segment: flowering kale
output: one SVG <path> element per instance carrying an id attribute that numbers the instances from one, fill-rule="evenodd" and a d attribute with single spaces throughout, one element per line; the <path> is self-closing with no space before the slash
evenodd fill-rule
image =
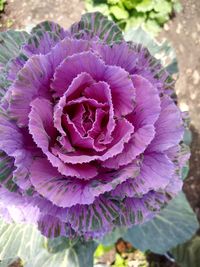
<path id="1" fill-rule="evenodd" d="M 21 48 L 16 57 L 9 61 L 5 69 L 2 64 L 1 69 L 6 73 L 9 85 L 1 101 L 0 126 L 0 142 L 1 186 L 0 193 L 1 211 L 4 217 L 37 223 L 42 233 L 49 237 L 82 235 L 88 238 L 101 235 L 117 226 L 129 226 L 142 223 L 151 218 L 181 189 L 180 173 L 182 162 L 180 141 L 183 135 L 183 123 L 180 111 L 171 97 L 173 90 L 172 79 L 155 58 L 151 56 L 147 49 L 138 44 L 125 42 L 117 26 L 98 13 L 84 15 L 81 20 L 66 31 L 53 22 L 44 22 L 35 27 L 29 36 L 24 37 Z M 14 49 L 14 43 L 8 49 Z"/>

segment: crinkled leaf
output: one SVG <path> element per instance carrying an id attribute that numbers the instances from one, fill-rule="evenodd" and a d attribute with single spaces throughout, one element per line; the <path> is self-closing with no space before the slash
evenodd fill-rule
<path id="1" fill-rule="evenodd" d="M 163 210 L 152 220 L 142 225 L 130 228 L 124 236 L 125 239 L 133 244 L 134 246 L 143 251 L 150 250 L 156 253 L 163 254 L 170 249 L 175 246 L 186 241 L 195 233 L 199 226 L 195 215 L 192 210 L 183 193 L 180 193 L 176 198 L 169 203 L 167 207 Z"/>
<path id="2" fill-rule="evenodd" d="M 199 267 L 200 261 L 200 237 L 198 236 L 196 236 L 187 242 L 178 246 L 171 251 L 177 263 L 182 267 Z"/>
<path id="3" fill-rule="evenodd" d="M 129 31 L 130 29 L 137 28 L 142 25 L 145 21 L 146 17 L 146 14 L 142 13 L 135 12 L 134 16 L 131 16 L 129 20 L 127 22 L 125 29 L 125 31 Z"/>
<path id="4" fill-rule="evenodd" d="M 29 36 L 29 34 L 23 31 L 16 31 L 10 30 L 6 32 L 0 32 L 0 99 L 4 96 L 6 91 L 10 84 L 10 83 L 7 78 L 7 75 L 8 69 L 6 65 L 9 61 L 17 56 L 18 56 L 21 47 L 27 40 Z M 2 69 L 1 67 L 2 64 Z"/>
<path id="5" fill-rule="evenodd" d="M 54 22 L 49 21 L 46 21 L 42 22 L 38 24 L 32 29 L 31 33 L 33 34 L 37 32 L 38 31 L 44 32 L 49 31 L 47 32 L 52 32 L 57 35 L 59 36 L 64 34 L 64 31 L 62 27 L 58 24 Z"/>
<path id="6" fill-rule="evenodd" d="M 2 67 L 4 68 L 0 69 L 0 99 L 4 96 L 7 89 L 10 85 L 10 83 L 7 78 L 7 67 Z"/>
<path id="7" fill-rule="evenodd" d="M 142 1 L 138 3 L 135 7 L 138 12 L 147 12 L 153 9 L 153 8 L 155 4 L 154 0 L 142 0 Z"/>
<path id="8" fill-rule="evenodd" d="M 144 25 L 144 29 L 148 32 L 152 34 L 153 36 L 158 34 L 161 30 L 161 26 L 159 24 L 156 20 L 148 19 Z"/>
<path id="9" fill-rule="evenodd" d="M 134 7 L 138 4 L 139 0 L 122 0 L 122 2 L 126 8 L 130 10 L 134 8 L 136 8 Z"/>
<path id="10" fill-rule="evenodd" d="M 155 12 L 153 9 L 149 14 L 149 18 L 151 19 L 155 19 L 155 21 L 156 21 L 161 25 L 162 25 L 167 21 L 168 21 L 170 17 L 169 18 L 169 13 L 163 13 L 165 14 Z"/>
<path id="11" fill-rule="evenodd" d="M 29 34 L 24 31 L 18 31 L 11 30 L 4 32 L 0 32 L 0 63 L 5 64 L 11 59 L 17 56 L 22 45 L 25 43 L 29 36 Z"/>
<path id="12" fill-rule="evenodd" d="M 15 183 L 14 183 L 12 179 L 13 179 L 13 172 L 15 168 L 13 163 L 14 163 L 13 159 L 10 157 L 4 152 L 0 150 L 0 180 L 1 184 L 5 187 L 10 191 L 16 191 L 17 187 Z"/>
<path id="13" fill-rule="evenodd" d="M 153 6 L 155 11 L 162 14 L 167 13 L 171 13 L 172 11 L 172 3 L 171 3 L 167 0 L 158 0 L 156 1 L 155 1 Z"/>
<path id="14" fill-rule="evenodd" d="M 115 5 L 110 7 L 110 11 L 114 16 L 115 18 L 119 20 L 123 19 L 127 19 L 129 17 L 129 13 L 124 9 L 119 7 L 120 6 Z"/>
<path id="15" fill-rule="evenodd" d="M 93 13 L 87 13 L 83 15 L 80 21 L 80 22 L 73 24 L 71 28 L 71 33 L 75 35 L 81 32 L 82 31 L 87 31 L 90 33 L 91 37 L 96 36 L 108 43 L 118 42 L 123 40 L 123 36 L 121 31 L 118 26 L 100 13 L 99 12 L 95 12 Z"/>

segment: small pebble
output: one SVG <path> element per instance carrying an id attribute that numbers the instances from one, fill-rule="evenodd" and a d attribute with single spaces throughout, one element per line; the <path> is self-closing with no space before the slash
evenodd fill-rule
<path id="1" fill-rule="evenodd" d="M 179 22 L 176 30 L 176 33 L 179 34 L 181 33 L 182 26 Z"/>
<path id="2" fill-rule="evenodd" d="M 185 111 L 189 111 L 189 108 L 187 104 L 183 102 L 181 102 L 180 101 L 179 106 L 182 112 L 183 111 L 184 112 Z"/>
<path id="3" fill-rule="evenodd" d="M 192 73 L 192 69 L 188 68 L 186 71 L 187 74 L 191 74 Z"/>
<path id="4" fill-rule="evenodd" d="M 179 46 L 179 48 L 181 53 L 185 52 L 184 51 L 184 47 L 181 43 Z"/>
<path id="5" fill-rule="evenodd" d="M 169 26 L 166 22 L 164 25 L 164 29 L 165 31 L 169 31 Z"/>
<path id="6" fill-rule="evenodd" d="M 197 70 L 196 69 L 193 73 L 192 77 L 193 79 L 193 84 L 196 85 L 198 84 L 200 80 L 200 76 Z"/>
<path id="7" fill-rule="evenodd" d="M 192 33 L 192 38 L 195 39 L 197 38 L 197 33 L 195 32 Z"/>

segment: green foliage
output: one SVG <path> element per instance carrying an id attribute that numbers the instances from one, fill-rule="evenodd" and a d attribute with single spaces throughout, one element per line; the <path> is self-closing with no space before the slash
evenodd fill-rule
<path id="1" fill-rule="evenodd" d="M 0 0 L 0 11 L 3 11 L 4 10 L 4 6 L 6 2 L 6 0 Z"/>
<path id="2" fill-rule="evenodd" d="M 0 63 L 5 64 L 11 59 L 19 55 L 19 51 L 21 47 L 22 44 L 27 40 L 29 36 L 26 32 L 22 31 L 19 31 L 9 30 L 5 32 L 0 32 Z"/>
<path id="3" fill-rule="evenodd" d="M 126 260 L 121 257 L 120 254 L 117 253 L 116 256 L 115 262 L 113 266 L 112 264 L 112 267 L 127 267 Z"/>
<path id="4" fill-rule="evenodd" d="M 107 246 L 102 245 L 104 244 L 99 244 L 94 254 L 94 257 L 97 258 L 101 257 L 103 255 L 111 250 L 114 246 L 115 245 Z"/>
<path id="5" fill-rule="evenodd" d="M 152 220 L 142 225 L 134 226 L 128 230 L 124 237 L 128 241 L 135 245 L 134 246 L 143 251 L 150 250 L 156 253 L 163 254 L 173 247 L 186 241 L 196 232 L 199 226 L 195 215 L 192 210 L 183 193 L 180 193 L 177 197 L 170 202 L 165 209 L 164 209 Z"/>
<path id="6" fill-rule="evenodd" d="M 159 32 L 164 24 L 169 20 L 172 15 L 174 11 L 179 13 L 181 10 L 181 6 L 179 0 L 100 0 L 102 1 L 94 0 L 86 0 L 86 9 L 89 11 L 99 11 L 113 19 L 125 31 L 141 26 L 148 31 L 155 35 Z"/>
<path id="7" fill-rule="evenodd" d="M 85 242 L 77 239 L 78 240 L 71 241 L 65 238 L 61 237 L 52 240 L 48 240 L 44 237 L 41 234 L 34 226 L 26 224 L 8 224 L 1 220 L 0 221 L 0 266 L 5 266 L 9 263 L 14 261 L 17 257 L 21 258 L 24 267 L 42 266 L 43 267 L 53 267 L 57 266 L 62 267 L 93 267 L 93 254 L 96 248 L 96 243 L 92 241 Z"/>
<path id="8" fill-rule="evenodd" d="M 114 230 L 103 237 L 103 238 L 99 240 L 97 241 L 101 243 L 105 246 L 111 246 L 113 244 L 126 233 L 127 229 L 125 228 L 115 228 Z"/>
<path id="9" fill-rule="evenodd" d="M 144 253 L 134 248 L 131 248 L 131 250 L 122 252 L 119 254 L 116 250 L 114 245 L 110 246 L 104 246 L 103 244 L 99 244 L 94 254 L 94 263 L 95 261 L 94 267 L 108 267 L 108 265 L 106 264 L 101 264 L 98 262 L 102 262 L 102 259 L 111 258 L 113 261 L 112 267 L 125 267 L 132 266 L 143 267 L 147 267 L 149 266 L 147 262 L 146 255 L 146 253 Z M 112 254 L 115 253 L 115 255 Z"/>
<path id="10" fill-rule="evenodd" d="M 200 265 L 200 236 L 196 236 L 189 241 L 176 247 L 176 248 L 171 251 L 177 263 L 182 267 L 199 267 Z"/>

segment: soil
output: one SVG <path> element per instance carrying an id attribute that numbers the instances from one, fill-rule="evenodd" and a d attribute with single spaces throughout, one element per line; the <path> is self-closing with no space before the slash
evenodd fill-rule
<path id="1" fill-rule="evenodd" d="M 0 25 L 0 31 L 4 30 L 8 28 L 19 29 L 24 29 L 31 28 L 36 24 L 42 21 L 47 20 L 51 20 L 55 21 L 61 25 L 65 28 L 69 27 L 71 24 L 80 19 L 81 15 L 84 11 L 84 4 L 83 0 L 47 0 L 43 1 L 39 0 L 7 0 L 7 4 L 6 4 L 4 13 L 1 18 Z"/>
<path id="2" fill-rule="evenodd" d="M 164 26 L 164 30 L 159 36 L 168 39 L 172 44 L 175 49 L 178 58 L 180 74 L 176 84 L 176 94 L 177 92 L 180 108 L 184 111 L 189 111 L 191 122 L 191 129 L 193 136 L 193 140 L 191 146 L 190 171 L 184 185 L 184 190 L 191 205 L 200 220 L 200 121 L 199 117 L 200 111 L 200 29 L 200 0 L 180 0 L 182 4 L 183 10 Z M 83 0 L 47 0 L 43 1 L 39 0 L 8 0 L 5 10 L 5 13 L 1 15 L 0 22 L 0 31 L 10 28 L 19 29 L 28 29 L 37 23 L 43 20 L 54 20 L 66 28 L 70 26 L 73 22 L 78 20 L 84 11 L 84 4 Z M 156 267 L 174 267 L 177 265 L 153 254 L 149 258 L 154 261 Z"/>
<path id="3" fill-rule="evenodd" d="M 200 0 L 181 0 L 183 8 L 181 13 L 177 14 L 177 16 L 164 27 L 164 30 L 161 35 L 170 41 L 175 49 L 179 65 L 179 77 L 176 84 L 176 94 L 177 92 L 180 108 L 184 111 L 189 111 L 191 122 L 190 128 L 192 133 L 191 155 L 190 162 L 190 171 L 184 185 L 184 190 L 191 205 L 200 219 L 200 121 L 199 117 L 200 111 L 200 42 Z"/>

